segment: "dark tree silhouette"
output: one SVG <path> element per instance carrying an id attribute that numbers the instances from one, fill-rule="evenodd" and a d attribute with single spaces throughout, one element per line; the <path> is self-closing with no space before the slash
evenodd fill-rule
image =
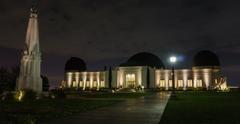
<path id="1" fill-rule="evenodd" d="M 4 68 L 0 68 L 0 92 L 3 91 L 11 91 L 15 90 L 16 85 L 18 76 L 19 76 L 20 68 L 19 66 L 15 66 L 10 69 Z M 41 76 L 41 77 L 43 81 L 43 91 L 48 91 L 49 87 L 49 81 L 47 77 L 42 75 Z"/>
<path id="2" fill-rule="evenodd" d="M 108 80 L 109 84 L 109 88 L 112 88 L 112 69 L 110 65 L 109 72 Z"/>
<path id="3" fill-rule="evenodd" d="M 0 91 L 3 91 L 9 88 L 7 88 L 8 86 L 7 85 L 9 82 L 9 77 L 8 79 L 9 75 L 9 71 L 5 68 L 0 68 Z"/>
<path id="4" fill-rule="evenodd" d="M 148 66 L 147 69 L 147 88 L 150 88 L 150 71 Z"/>
<path id="5" fill-rule="evenodd" d="M 12 90 L 15 90 L 17 79 L 19 75 L 20 71 L 20 66 L 15 66 L 11 68 L 11 84 L 10 85 L 12 86 L 10 86 Z"/>
<path id="6" fill-rule="evenodd" d="M 107 66 L 104 66 L 104 71 L 108 70 L 107 69 Z"/>
<path id="7" fill-rule="evenodd" d="M 42 75 L 41 76 L 43 85 L 42 83 L 43 92 L 44 91 L 48 91 L 49 89 L 49 81 L 47 77 Z"/>
<path id="8" fill-rule="evenodd" d="M 0 68 L 0 91 L 11 91 L 15 90 L 15 89 L 17 78 L 19 74 L 19 66 L 14 66 L 16 67 L 12 67 L 11 69 L 3 68 L 5 67 Z"/>

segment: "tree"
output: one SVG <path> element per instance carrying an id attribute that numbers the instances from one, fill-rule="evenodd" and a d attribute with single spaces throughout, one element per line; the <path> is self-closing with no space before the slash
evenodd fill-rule
<path id="1" fill-rule="evenodd" d="M 19 70 L 20 72 L 19 66 L 15 66 L 13 67 L 9 70 L 10 69 L 4 68 L 5 67 L 0 68 L 0 91 L 11 91 L 15 90 L 16 83 L 18 75 L 19 75 Z"/>
<path id="2" fill-rule="evenodd" d="M 0 68 L 0 92 L 3 91 L 11 91 L 15 90 L 16 85 L 18 76 L 19 76 L 20 71 L 20 67 L 18 66 L 14 66 L 10 69 L 4 68 L 5 67 Z M 49 87 L 49 81 L 47 77 L 42 75 L 41 76 L 43 83 L 43 91 L 48 91 Z"/>
<path id="3" fill-rule="evenodd" d="M 108 80 L 109 84 L 109 88 L 112 88 L 112 69 L 110 65 L 109 72 Z"/>
<path id="4" fill-rule="evenodd" d="M 147 69 L 147 88 L 150 88 L 150 71 L 148 66 Z"/>
<path id="5" fill-rule="evenodd" d="M 42 75 L 41 74 L 42 81 L 42 85 L 43 91 L 48 91 L 49 89 L 49 81 L 47 77 Z"/>
<path id="6" fill-rule="evenodd" d="M 13 66 L 11 69 L 11 76 L 10 80 L 12 80 L 9 82 L 12 82 L 8 85 L 10 85 L 11 90 L 15 90 L 17 79 L 19 75 L 20 71 L 20 67 L 18 64 L 17 66 Z"/>
<path id="7" fill-rule="evenodd" d="M 3 68 L 0 68 L 0 91 L 3 91 L 8 89 L 7 83 L 8 85 L 9 82 L 9 77 L 8 79 L 9 75 L 9 71 L 5 68 L 1 67 Z"/>

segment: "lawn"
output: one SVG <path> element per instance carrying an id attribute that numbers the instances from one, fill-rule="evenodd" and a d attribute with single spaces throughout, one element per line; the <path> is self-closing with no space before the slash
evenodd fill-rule
<path id="1" fill-rule="evenodd" d="M 112 105 L 112 104 L 117 103 L 117 101 L 105 100 L 89 100 L 69 99 L 57 99 L 59 100 L 42 99 L 44 100 L 30 101 L 17 102 L 13 101 L 1 101 L 0 104 L 0 120 L 1 124 L 27 124 L 31 122 L 31 121 L 35 123 L 41 123 L 49 120 L 54 119 L 61 117 L 69 116 L 82 112 L 89 110 L 95 109 L 100 107 Z"/>
<path id="2" fill-rule="evenodd" d="M 119 99 L 117 98 L 124 99 L 128 99 L 137 98 L 139 97 L 154 94 L 149 92 L 143 93 L 99 93 L 101 92 L 92 93 L 88 92 L 90 93 L 83 93 L 71 94 L 67 95 L 70 97 L 74 97 L 87 98 L 105 98 L 109 99 L 107 98 L 112 99 L 110 98 L 115 99 Z"/>
<path id="3" fill-rule="evenodd" d="M 44 99 L 32 101 L 25 101 L 21 102 L 11 101 L 0 101 L 0 123 L 3 124 L 10 124 L 8 123 L 15 124 L 29 124 L 31 121 L 35 123 L 40 123 L 55 119 L 69 116 L 82 112 L 95 109 L 100 107 L 112 105 L 112 104 L 123 101 L 122 100 L 122 99 L 137 98 L 143 96 L 153 94 L 151 93 L 102 93 L 98 92 L 94 93 L 88 92 L 90 93 L 87 92 L 83 93 L 68 93 L 67 96 L 72 98 L 70 99 Z M 85 99 L 78 99 L 81 98 L 107 98 L 103 100 L 93 99 L 89 100 Z M 116 99 L 121 98 L 118 100 L 113 100 L 110 98 Z"/>
<path id="4" fill-rule="evenodd" d="M 170 99 L 160 122 L 160 124 L 240 124 L 240 92 L 177 92 L 177 99 Z"/>

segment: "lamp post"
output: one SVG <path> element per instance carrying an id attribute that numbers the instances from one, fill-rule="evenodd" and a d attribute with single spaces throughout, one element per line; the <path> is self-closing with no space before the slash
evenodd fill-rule
<path id="1" fill-rule="evenodd" d="M 177 61 L 177 58 L 175 56 L 171 56 L 169 60 L 170 60 L 170 62 L 172 65 L 172 70 L 171 74 L 172 78 L 172 97 L 176 97 L 175 88 L 175 75 L 174 71 L 175 73 L 174 65 Z"/>

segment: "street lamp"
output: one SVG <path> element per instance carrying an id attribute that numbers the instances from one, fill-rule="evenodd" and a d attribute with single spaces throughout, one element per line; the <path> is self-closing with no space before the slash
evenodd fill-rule
<path id="1" fill-rule="evenodd" d="M 172 55 L 169 59 L 171 64 L 172 64 L 172 73 L 171 71 L 172 79 L 172 97 L 176 97 L 175 88 L 175 75 L 174 71 L 175 73 L 174 65 L 177 61 L 177 57 L 173 56 Z"/>
<path id="2" fill-rule="evenodd" d="M 173 64 L 175 64 L 177 60 L 178 59 L 174 56 L 171 56 L 170 58 L 170 62 Z"/>

